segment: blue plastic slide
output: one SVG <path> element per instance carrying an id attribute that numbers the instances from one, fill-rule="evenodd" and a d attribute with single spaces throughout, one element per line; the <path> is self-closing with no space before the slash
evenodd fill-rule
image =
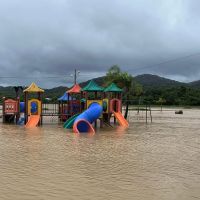
<path id="1" fill-rule="evenodd" d="M 95 133 L 94 128 L 93 130 L 92 124 L 95 120 L 99 118 L 103 110 L 102 106 L 95 102 L 91 104 L 88 109 L 79 115 L 76 119 L 73 126 L 73 131 L 76 133 L 86 133 L 90 132 L 91 133 Z"/>
<path id="2" fill-rule="evenodd" d="M 24 117 L 20 117 L 17 123 L 19 125 L 24 125 L 25 118 Z"/>

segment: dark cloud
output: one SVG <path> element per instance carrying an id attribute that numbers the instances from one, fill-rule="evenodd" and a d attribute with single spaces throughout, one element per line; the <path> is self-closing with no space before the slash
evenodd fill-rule
<path id="1" fill-rule="evenodd" d="M 0 0 L 0 61 L 1 77 L 10 76 L 23 78 L 1 78 L 0 83 L 5 85 L 16 84 L 26 85 L 35 80 L 41 87 L 52 87 L 58 85 L 70 85 L 73 80 L 70 75 L 75 67 L 81 71 L 79 81 L 86 80 L 90 78 L 105 74 L 110 65 L 119 64 L 123 70 L 130 72 L 134 75 L 144 73 L 152 73 L 162 75 L 184 81 L 190 81 L 200 78 L 200 55 L 196 55 L 184 58 L 183 57 L 199 52 L 200 40 L 199 32 L 200 28 L 199 12 L 200 4 L 198 0 L 122 0 L 112 0 L 108 1 L 104 0 L 83 0 L 32 0 L 28 1 L 22 0 Z M 175 59 L 180 57 L 181 59 L 158 65 L 158 64 L 166 61 Z M 50 77 L 42 79 L 40 77 Z"/>

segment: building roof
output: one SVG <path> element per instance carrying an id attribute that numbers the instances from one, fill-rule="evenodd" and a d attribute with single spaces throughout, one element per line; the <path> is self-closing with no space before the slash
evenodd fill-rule
<path id="1" fill-rule="evenodd" d="M 64 95 L 59 98 L 58 97 L 58 101 L 64 101 L 73 100 L 71 99 L 75 100 L 75 98 L 73 98 L 68 94 L 66 92 L 63 94 Z"/>
<path id="2" fill-rule="evenodd" d="M 30 86 L 23 91 L 24 92 L 34 93 L 35 92 L 39 92 L 43 93 L 44 91 L 44 90 L 40 88 L 33 82 Z"/>
<path id="3" fill-rule="evenodd" d="M 75 84 L 72 88 L 67 91 L 67 93 L 71 94 L 74 93 L 80 93 L 81 91 L 81 86 L 80 88 L 79 84 Z"/>
<path id="4" fill-rule="evenodd" d="M 115 84 L 116 83 L 111 83 L 109 86 L 104 89 L 104 92 L 121 92 L 124 91 Z"/>
<path id="5" fill-rule="evenodd" d="M 82 89 L 82 91 L 93 92 L 99 92 L 97 91 L 103 92 L 104 88 L 100 86 L 95 82 L 92 80 Z"/>

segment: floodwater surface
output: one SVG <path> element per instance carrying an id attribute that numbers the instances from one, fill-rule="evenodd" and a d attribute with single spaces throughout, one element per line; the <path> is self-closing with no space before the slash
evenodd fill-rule
<path id="1" fill-rule="evenodd" d="M 63 129 L 61 125 L 55 124 L 52 125 L 48 124 L 40 128 L 26 129 L 20 126 L 0 124 L 0 199 L 5 200 L 59 200 L 63 199 L 78 200 L 108 200 L 147 200 L 200 199 L 200 110 L 184 110 L 184 115 L 175 115 L 173 111 L 153 112 L 153 123 L 144 124 L 143 112 L 138 115 L 134 112 L 129 116 L 130 124 L 130 128 L 126 130 L 119 128 L 108 128 L 99 131 L 93 137 L 85 136 L 77 137 L 71 131 Z"/>

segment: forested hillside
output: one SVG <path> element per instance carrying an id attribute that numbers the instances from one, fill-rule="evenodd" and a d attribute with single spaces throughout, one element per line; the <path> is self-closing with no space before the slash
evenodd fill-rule
<path id="1" fill-rule="evenodd" d="M 132 100 L 133 99 L 132 103 L 137 104 L 140 98 L 140 103 L 147 104 L 145 103 L 155 104 L 159 104 L 158 101 L 161 97 L 164 101 L 163 100 L 163 104 L 170 105 L 183 105 L 196 106 L 200 106 L 200 81 L 197 81 L 189 83 L 184 83 L 168 79 L 154 75 L 149 74 L 145 74 L 134 77 L 134 82 L 142 86 L 142 94 L 137 95 L 134 87 L 132 91 L 131 96 Z M 44 94 L 44 98 L 49 98 L 55 101 L 59 97 L 63 95 L 68 88 L 63 86 L 50 89 L 46 89 Z M 10 97 L 15 97 L 15 90 L 11 87 L 0 87 L 0 94 L 1 100 L 3 96 Z M 99 84 L 104 86 L 104 77 L 100 77 L 93 80 Z M 80 84 L 83 88 L 89 81 L 89 80 Z"/>

